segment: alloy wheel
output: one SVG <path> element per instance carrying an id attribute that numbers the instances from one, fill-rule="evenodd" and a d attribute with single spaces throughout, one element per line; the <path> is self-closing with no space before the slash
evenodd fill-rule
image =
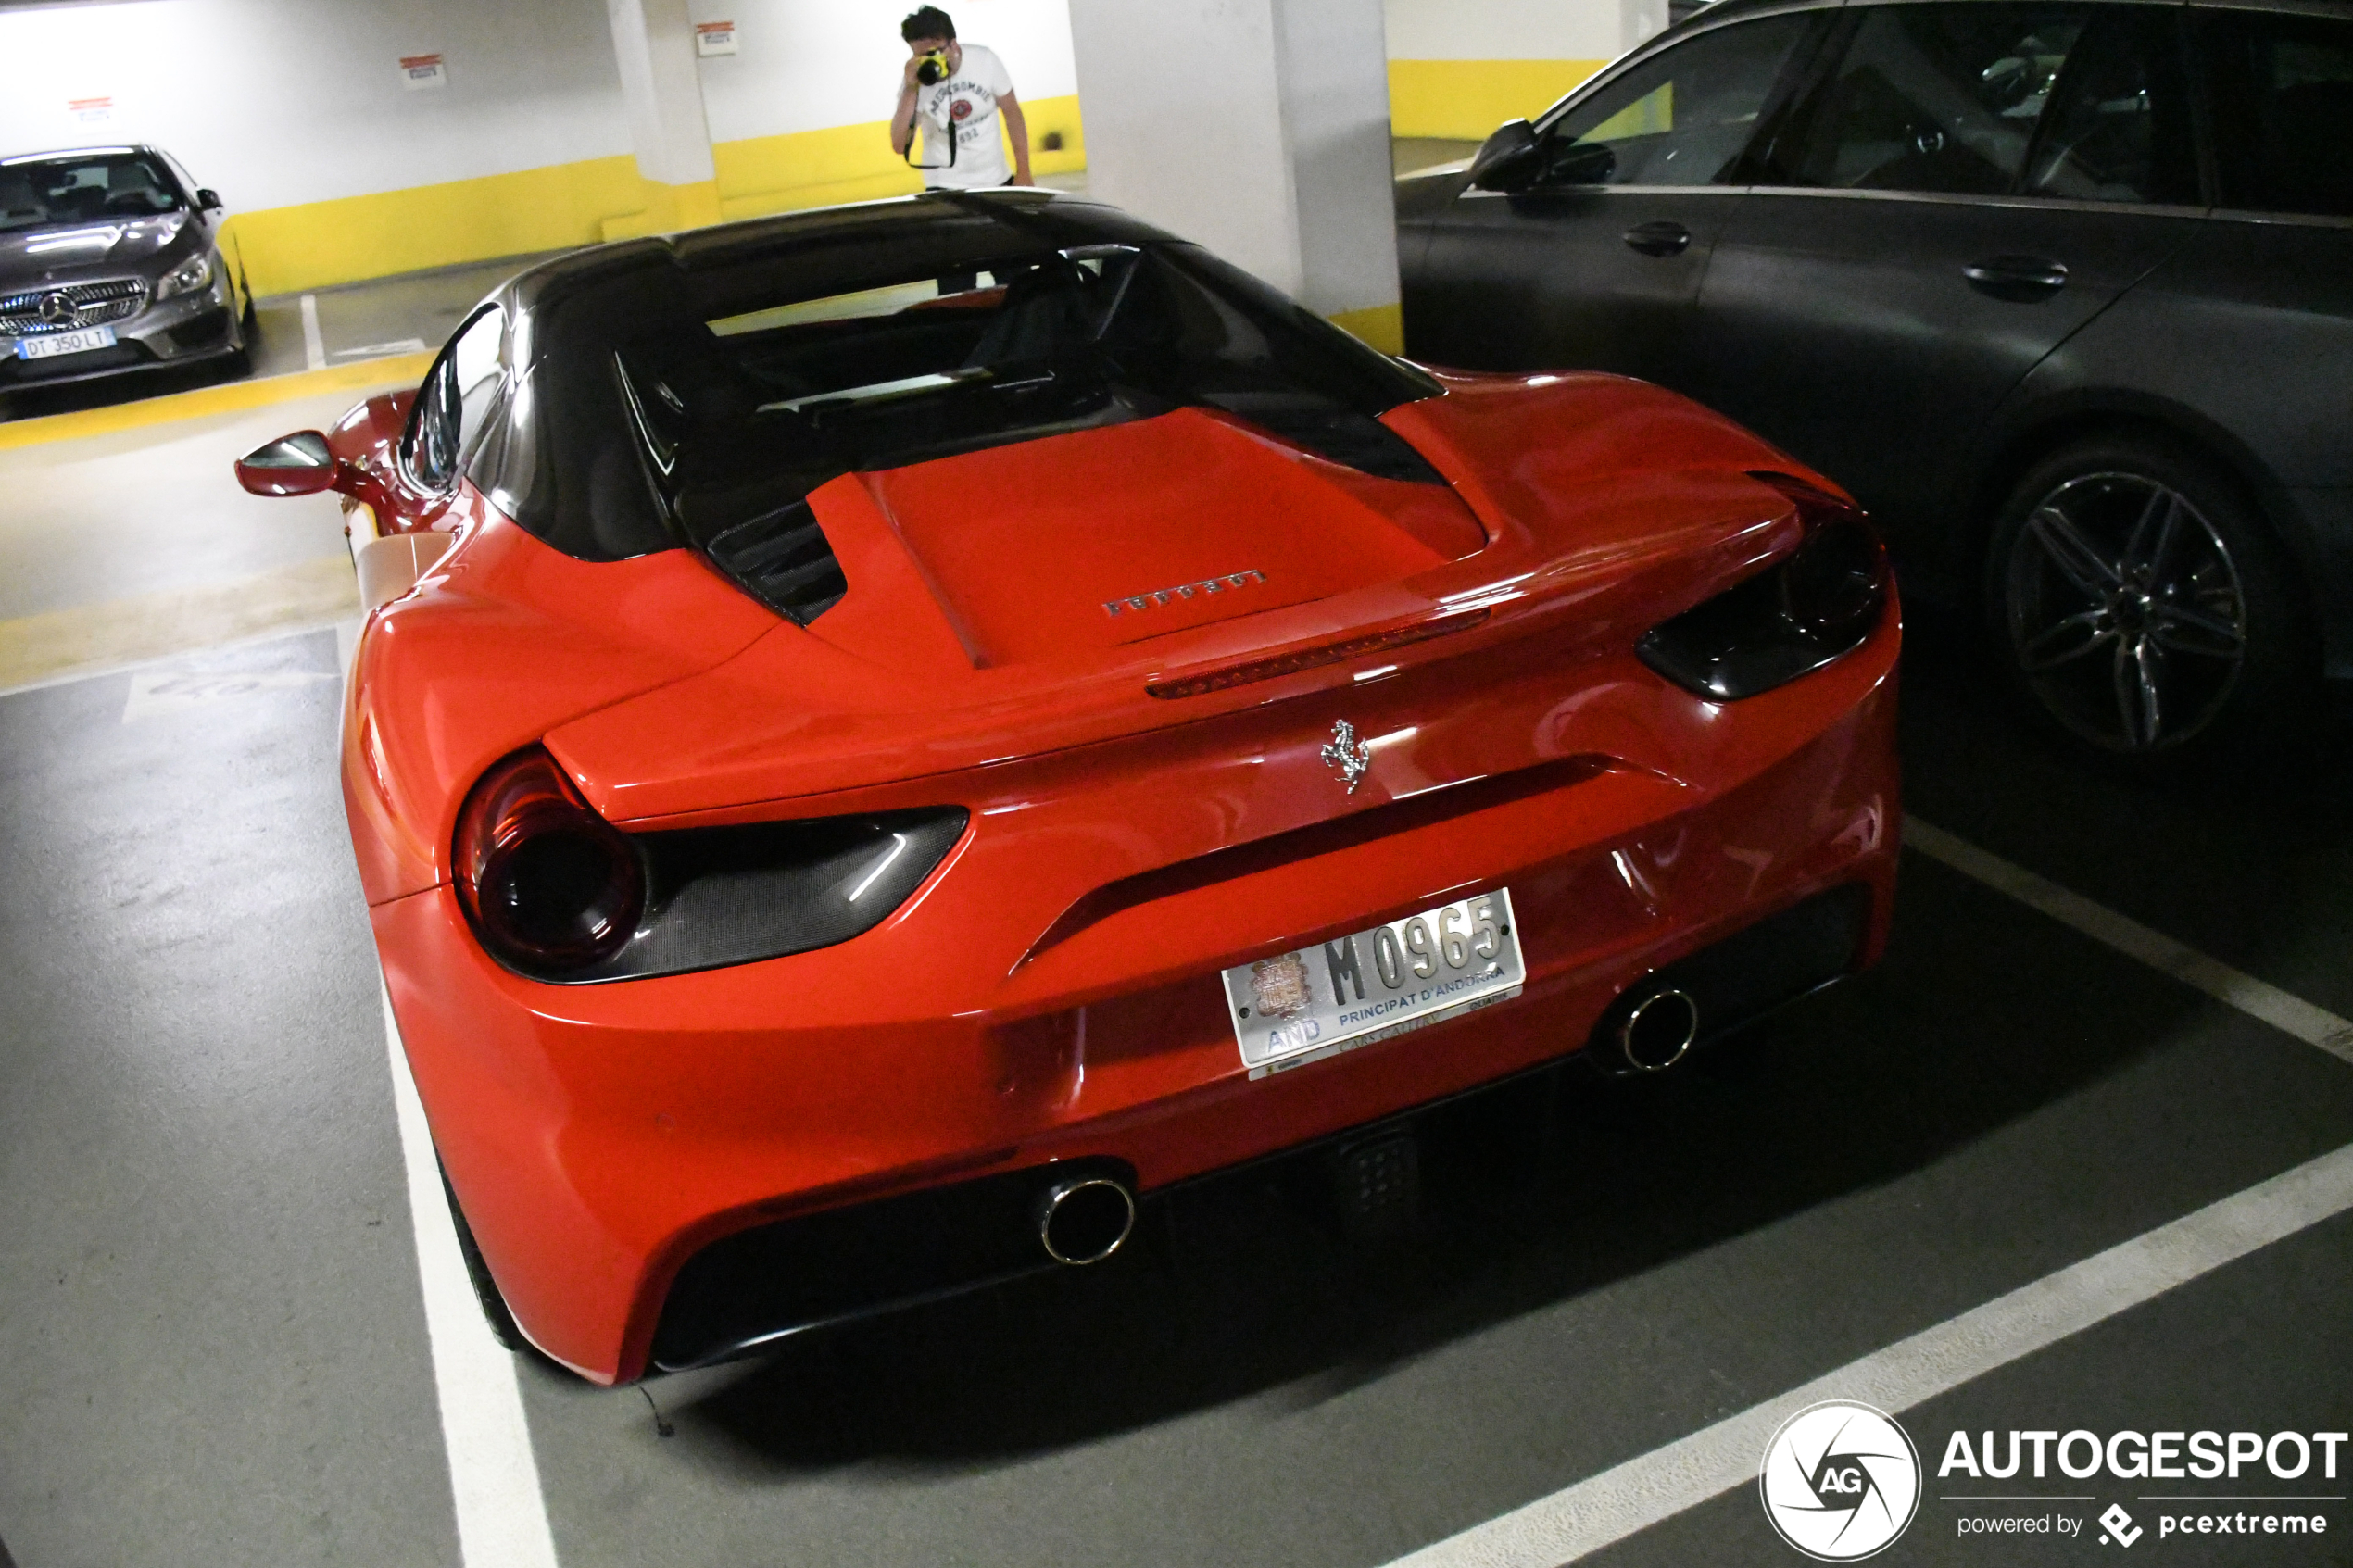
<path id="1" fill-rule="evenodd" d="M 2005 604 L 2011 658 L 2031 690 L 2051 714 L 2077 735 L 2112 751 L 2145 753 L 2168 749 L 2195 736 L 2224 710 L 2246 661 L 2247 609 L 2239 570 L 2220 532 L 2185 495 L 2147 474 L 2120 471 L 2086 474 L 2059 484 L 2035 503 L 2014 535 L 2007 566 Z"/>

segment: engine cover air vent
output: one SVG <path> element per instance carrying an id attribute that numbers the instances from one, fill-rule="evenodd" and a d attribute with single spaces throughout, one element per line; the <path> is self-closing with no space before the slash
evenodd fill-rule
<path id="1" fill-rule="evenodd" d="M 795 623 L 805 627 L 846 595 L 847 580 L 808 502 L 798 501 L 729 527 L 712 536 L 704 546 L 710 560 L 748 593 Z"/>
<path id="2" fill-rule="evenodd" d="M 1411 445 L 1376 419 L 1329 398 L 1293 391 L 1265 390 L 1215 392 L 1203 395 L 1201 401 L 1236 416 L 1332 462 L 1380 478 L 1441 486 L 1447 483 Z"/>

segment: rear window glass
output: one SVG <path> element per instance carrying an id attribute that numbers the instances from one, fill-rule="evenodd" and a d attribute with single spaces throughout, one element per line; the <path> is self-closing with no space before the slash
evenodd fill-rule
<path id="1" fill-rule="evenodd" d="M 2205 18 L 2208 56 L 2214 62 L 2218 155 L 2223 205 L 2236 209 L 2353 217 L 2353 22 L 2316 17 L 2230 13 Z"/>
<path id="2" fill-rule="evenodd" d="M 2021 191 L 2066 199 L 2192 205 L 2199 199 L 2194 144 L 2174 18 L 2165 6 L 2109 6 L 2094 12 L 2040 124 Z"/>
<path id="3" fill-rule="evenodd" d="M 176 210 L 183 204 L 175 183 L 156 159 L 143 154 L 118 151 L 0 162 L 0 231 L 101 220 L 110 218 L 145 218 Z"/>
<path id="4" fill-rule="evenodd" d="M 1105 244 L 950 258 L 861 288 L 800 297 L 786 270 L 731 263 L 704 276 L 664 259 L 571 294 L 533 325 L 535 366 L 515 406 L 535 428 L 484 450 L 498 471 L 474 477 L 520 522 L 572 553 L 594 558 L 640 553 L 668 543 L 700 544 L 747 519 L 792 504 L 831 478 L 1145 418 L 1189 405 L 1219 408 L 1327 458 L 1388 477 L 1434 481 L 1423 460 L 1373 416 L 1438 387 L 1240 272 L 1188 245 Z"/>
<path id="5" fill-rule="evenodd" d="M 1882 6 L 1858 11 L 1843 56 L 1811 107 L 1793 182 L 1805 186 L 1957 194 L 2007 194 L 2018 180 L 2042 116 L 2087 18 L 2082 7 L 1990 4 Z"/>

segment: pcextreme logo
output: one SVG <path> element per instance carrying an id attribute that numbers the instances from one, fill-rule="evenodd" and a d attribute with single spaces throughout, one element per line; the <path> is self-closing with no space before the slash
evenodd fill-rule
<path id="1" fill-rule="evenodd" d="M 1768 1445 L 1759 1474 L 1760 1495 L 1767 1516 L 1785 1542 L 1806 1557 L 1824 1562 L 1850 1562 L 1870 1557 L 1895 1541 L 1912 1521 L 1921 1497 L 1921 1463 L 1909 1436 L 1892 1417 L 1871 1406 L 1833 1399 L 1810 1406 L 1785 1421 Z"/>

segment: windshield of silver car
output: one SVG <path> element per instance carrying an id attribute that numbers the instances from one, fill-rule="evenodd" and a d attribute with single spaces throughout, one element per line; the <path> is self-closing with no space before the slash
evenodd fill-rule
<path id="1" fill-rule="evenodd" d="M 176 184 L 153 157 L 123 148 L 74 154 L 0 160 L 0 232 L 121 218 L 139 219 L 176 211 L 185 205 Z"/>

